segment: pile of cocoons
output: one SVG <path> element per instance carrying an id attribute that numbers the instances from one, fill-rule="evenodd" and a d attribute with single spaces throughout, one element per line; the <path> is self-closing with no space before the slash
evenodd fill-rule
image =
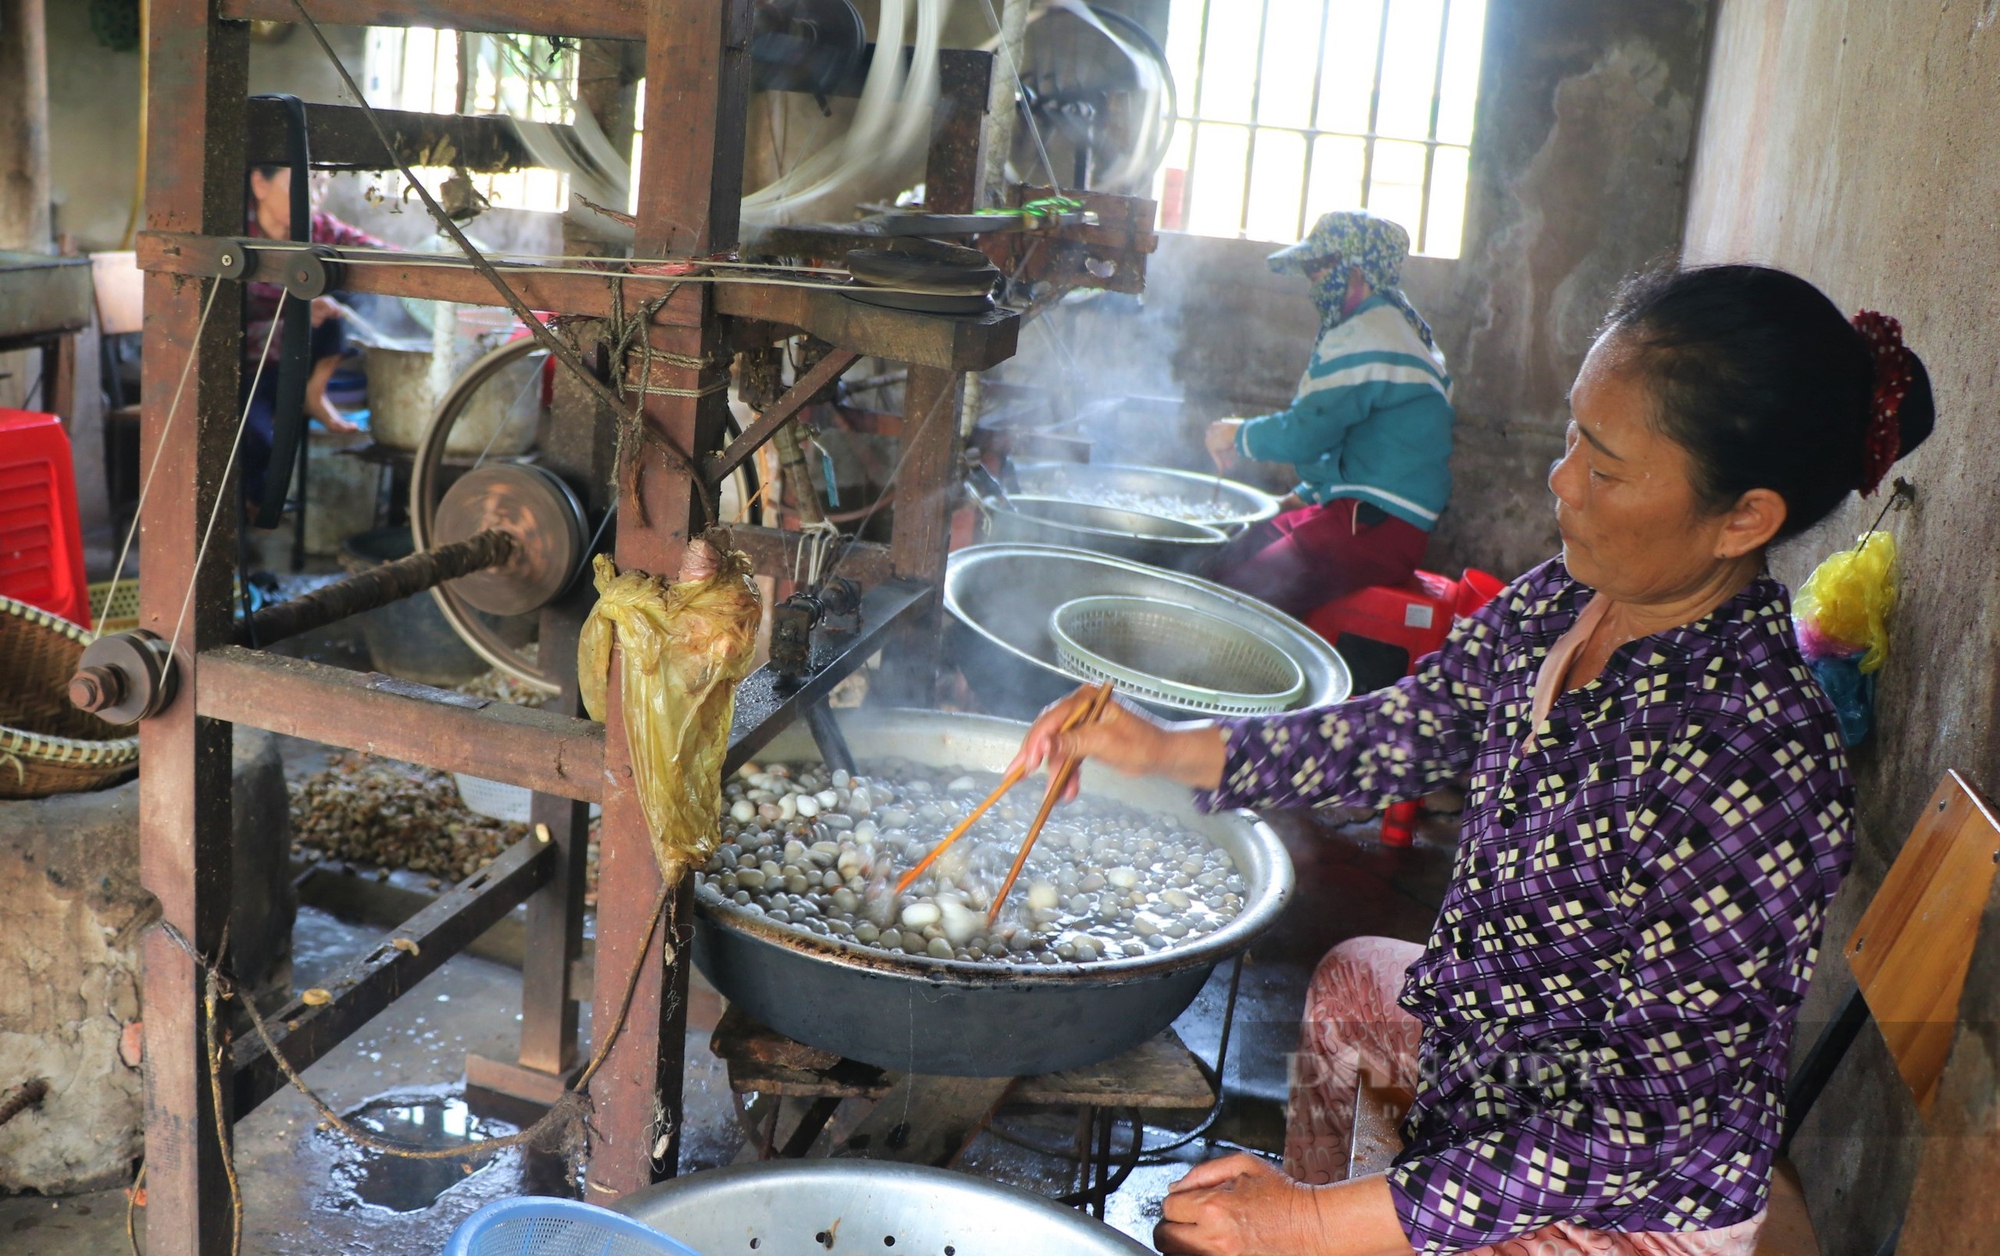
<path id="1" fill-rule="evenodd" d="M 998 774 L 932 767 L 889 759 L 862 765 L 855 775 L 815 763 L 747 765 L 725 785 L 720 847 L 697 877 L 697 893 L 713 905 L 765 918 L 799 931 L 905 956 L 1014 965 L 1085 964 L 1162 952 L 1210 934 L 1238 915 L 1247 900 L 1247 884 L 1227 852 L 1170 816 L 1150 814 L 1116 801 L 1086 795 L 1055 809 L 996 923 L 988 927 L 988 912 L 1032 820 L 1043 781 L 1029 781 L 994 807 L 899 896 L 893 886 L 998 784 Z"/>

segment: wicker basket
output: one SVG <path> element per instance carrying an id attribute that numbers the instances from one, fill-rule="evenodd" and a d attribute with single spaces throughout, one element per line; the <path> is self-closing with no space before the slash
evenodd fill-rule
<path id="1" fill-rule="evenodd" d="M 109 634 L 125 631 L 139 626 L 138 598 L 140 589 L 137 580 L 129 578 L 115 582 L 109 581 L 90 583 L 88 589 L 93 623 L 102 633 Z"/>
<path id="2" fill-rule="evenodd" d="M 102 788 L 128 777 L 138 766 L 139 738 L 71 705 L 66 688 L 90 637 L 85 629 L 36 607 L 0 595 L 0 657 L 8 661 L 0 671 L 0 799 L 21 799 Z"/>

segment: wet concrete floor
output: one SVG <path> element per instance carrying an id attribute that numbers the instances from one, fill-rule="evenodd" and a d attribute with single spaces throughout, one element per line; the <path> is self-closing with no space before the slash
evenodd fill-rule
<path id="1" fill-rule="evenodd" d="M 1414 848 L 1381 847 L 1372 820 L 1343 827 L 1320 815 L 1297 813 L 1270 817 L 1292 852 L 1299 878 L 1299 896 L 1278 929 L 1252 952 L 1244 966 L 1226 1073 L 1229 1102 L 1213 1133 L 1228 1141 L 1272 1152 L 1281 1147 L 1285 1069 L 1312 967 L 1328 947 L 1348 937 L 1372 933 L 1418 939 L 1428 930 L 1448 874 L 1456 826 L 1451 816 L 1429 815 Z M 470 1165 L 439 1161 L 416 1169 L 373 1161 L 325 1130 L 301 1095 L 287 1089 L 237 1126 L 237 1161 L 244 1191 L 244 1252 L 255 1254 L 395 1253 L 399 1256 L 436 1252 L 461 1219 L 494 1198 L 562 1191 L 561 1172 L 545 1158 L 508 1151 Z M 338 1112 L 364 1108 L 383 1133 L 402 1141 L 446 1140 L 508 1132 L 507 1125 L 481 1125 L 457 1103 L 467 1051 L 511 1059 L 518 1045 L 520 973 L 504 964 L 461 954 L 304 1074 Z M 116 1190 L 58 1200 L 27 1197 L 0 1199 L 0 1251 L 12 1256 L 94 1256 L 126 1250 L 124 1193 Z M 708 1038 L 722 1005 L 712 991 L 699 987 L 690 1014 L 683 1172 L 725 1164 L 748 1154 L 721 1063 L 708 1052 Z M 304 907 L 295 934 L 295 984 L 310 987 L 373 945 L 381 932 Z M 964 1167 L 1053 1196 L 1074 1186 L 1074 1166 L 986 1135 L 967 1151 Z M 1107 1205 L 1107 1221 L 1144 1242 L 1158 1217 L 1160 1201 L 1183 1164 L 1138 1167 Z M 1175 1026 L 1192 1050 L 1212 1062 L 1221 1034 L 1229 971 L 1225 965 Z M 1036 1128 L 1009 1118 L 1006 1131 L 1060 1146 L 1074 1121 Z M 1179 1154 L 1191 1163 L 1222 1147 L 1196 1142 Z M 851 1102 L 834 1122 L 834 1134 L 860 1118 Z M 1168 1142 L 1174 1131 L 1155 1129 L 1148 1143 Z M 143 1251 L 144 1211 L 137 1224 Z"/>

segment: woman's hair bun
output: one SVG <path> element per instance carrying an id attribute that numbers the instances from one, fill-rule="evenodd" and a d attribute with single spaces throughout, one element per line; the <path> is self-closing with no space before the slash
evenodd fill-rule
<path id="1" fill-rule="evenodd" d="M 1784 498 L 1788 515 L 1776 539 L 1794 537 L 1827 517 L 1859 486 L 1872 487 L 1888 464 L 1918 447 L 1935 426 L 1934 398 L 1929 376 L 1917 354 L 1902 345 L 1896 320 L 1866 312 L 1852 321 L 1814 285 L 1799 276 L 1770 267 L 1737 264 L 1696 267 L 1664 266 L 1629 280 L 1616 299 L 1605 326 L 1634 350 L 1633 363 L 1651 385 L 1660 429 L 1688 452 L 1695 489 L 1705 503 L 1723 509 L 1754 488 L 1772 489 Z M 1878 356 L 1893 347 L 1901 350 L 1901 366 L 1887 386 L 1902 390 L 1893 445 L 1869 452 L 1878 386 Z"/>

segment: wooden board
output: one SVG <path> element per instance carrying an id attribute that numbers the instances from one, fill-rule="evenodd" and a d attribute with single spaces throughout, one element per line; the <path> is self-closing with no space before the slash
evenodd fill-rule
<path id="1" fill-rule="evenodd" d="M 1022 1080 L 1010 1097 L 1011 1102 L 1057 1106 L 1131 1107 L 1167 1110 L 1205 1110 L 1215 1102 L 1215 1091 L 1198 1062 L 1172 1028 L 1119 1055 L 1096 1064 Z"/>
<path id="2" fill-rule="evenodd" d="M 1844 954 L 1903 1077 L 1923 1114 L 1929 1114 L 1958 1020 L 1961 994 L 2000 855 L 2000 825 L 1991 806 L 1955 772 L 1947 772 L 1917 821 L 1889 873 L 1851 937 Z"/>
<path id="3" fill-rule="evenodd" d="M 400 157 L 414 166 L 439 164 L 425 159 L 447 144 L 453 152 L 451 164 L 475 172 L 500 172 L 536 166 L 511 119 L 504 116 L 463 116 L 380 109 L 375 112 Z M 364 111 L 357 106 L 309 103 L 305 106 L 311 164 L 314 169 L 369 171 L 395 169 L 397 159 L 386 150 Z M 254 97 L 247 102 L 247 161 L 253 165 L 288 165 L 287 109 L 281 102 L 267 97 Z M 552 128 L 559 136 L 573 129 L 559 124 Z"/>
<path id="4" fill-rule="evenodd" d="M 200 318 L 208 287 L 161 274 L 145 279 L 141 451 L 154 491 L 147 495 L 140 539 L 140 618 L 164 638 L 178 637 L 180 667 L 191 684 L 194 655 L 230 640 L 237 511 L 215 507 L 237 491 L 226 472 L 236 437 L 242 352 L 237 288 L 226 284 L 205 327 Z M 233 1218 L 205 1045 L 201 974 L 193 959 L 157 928 L 144 939 L 145 1161 L 148 1175 L 147 1250 L 154 1256 L 222 1256 L 230 1251 Z M 243 230 L 244 104 L 247 96 L 248 30 L 216 21 L 206 0 L 154 0 L 150 7 L 149 152 L 146 183 L 146 225 L 160 231 L 215 234 Z M 206 958 L 221 953 L 232 901 L 231 728 L 205 715 L 186 694 L 157 716 L 140 722 L 139 855 L 142 883 L 159 901 L 161 915 Z M 221 1070 L 224 1108 L 233 1086 L 226 1057 Z M 189 359 L 187 388 L 176 413 L 172 402 Z M 220 517 L 209 545 L 201 544 L 207 522 Z"/>
<path id="5" fill-rule="evenodd" d="M 891 1088 L 835 1151 L 836 1156 L 946 1167 L 955 1161 L 966 1143 L 988 1124 L 1016 1083 L 1010 1078 L 971 1078 L 892 1074 Z"/>
<path id="6" fill-rule="evenodd" d="M 1010 1096 L 1010 1102 L 1051 1106 L 1133 1107 L 1168 1110 L 1206 1110 L 1216 1095 L 1200 1065 L 1172 1028 L 1111 1059 L 1078 1068 L 1021 1080 Z M 806 1097 L 881 1098 L 894 1085 L 891 1074 L 792 1039 L 763 1026 L 732 1006 L 724 1014 L 711 1037 L 711 1051 L 728 1064 L 732 1090 Z"/>
<path id="7" fill-rule="evenodd" d="M 387 26 L 631 40 L 646 38 L 646 0 L 304 0 L 307 13 L 321 25 Z M 221 0 L 221 17 L 236 19 L 254 19 L 296 23 L 299 15 L 291 0 Z"/>
<path id="8" fill-rule="evenodd" d="M 1012 356 L 1017 348 L 1020 315 L 1002 307 L 977 317 L 928 314 L 857 303 L 833 285 L 806 287 L 735 283 L 718 285 L 706 298 L 715 314 L 797 329 L 858 353 L 954 372 L 984 370 Z M 550 267 L 508 266 L 501 271 L 508 284 L 532 309 L 605 319 L 619 300 L 629 315 L 667 290 L 662 280 L 628 276 L 620 290 L 613 275 L 550 273 Z M 339 282 L 342 290 L 480 305 L 505 304 L 490 282 L 470 265 L 431 255 L 402 262 L 347 266 Z M 139 266 L 150 273 L 198 275 L 213 274 L 211 258 L 229 234 L 142 232 L 136 242 Z M 694 327 L 704 314 L 694 285 L 683 285 L 677 297 L 654 317 L 663 332 Z M 255 280 L 281 281 L 282 257 L 272 249 L 255 250 Z M 673 346 L 655 337 L 655 348 L 673 350 Z"/>
<path id="9" fill-rule="evenodd" d="M 459 705 L 457 693 L 234 646 L 205 651 L 198 661 L 196 707 L 202 715 L 448 771 L 463 772 L 585 802 L 600 801 L 604 792 L 605 724 L 497 701 L 481 706 Z"/>

